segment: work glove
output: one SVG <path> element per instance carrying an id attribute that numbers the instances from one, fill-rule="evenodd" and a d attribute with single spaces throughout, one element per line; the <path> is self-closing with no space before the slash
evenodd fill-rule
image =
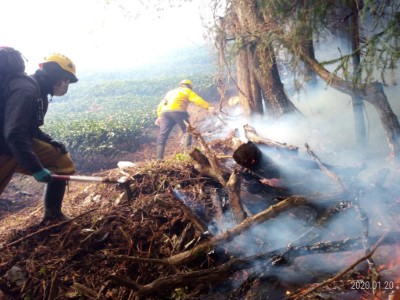
<path id="1" fill-rule="evenodd" d="M 214 107 L 210 106 L 207 108 L 207 109 L 210 114 L 215 114 L 216 112 Z"/>
<path id="2" fill-rule="evenodd" d="M 47 183 L 51 181 L 52 179 L 51 175 L 52 173 L 47 169 L 43 168 L 43 169 L 33 174 L 33 178 L 34 177 L 36 181 L 41 182 Z"/>
<path id="3" fill-rule="evenodd" d="M 68 153 L 68 150 L 67 150 L 65 145 L 61 142 L 55 140 L 51 140 L 50 143 L 53 147 L 60 149 L 61 153 L 64 154 Z"/>

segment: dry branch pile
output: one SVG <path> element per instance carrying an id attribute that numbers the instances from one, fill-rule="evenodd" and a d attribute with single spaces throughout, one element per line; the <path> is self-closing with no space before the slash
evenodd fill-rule
<path id="1" fill-rule="evenodd" d="M 297 157 L 297 148 L 257 138 L 251 148 L 258 157 L 240 156 L 246 158 L 246 167 L 225 157 L 238 157 L 230 140 L 206 143 L 194 128 L 189 128 L 203 150 L 194 149 L 189 154 L 192 158 L 181 161 L 151 161 L 123 170 L 111 170 L 106 174 L 111 178 L 123 175 L 130 177 L 133 200 L 129 201 L 117 187 L 101 184 L 88 187 L 71 203 L 79 209 L 73 220 L 47 227 L 32 226 L 11 233 L 0 245 L 0 289 L 8 299 L 270 299 L 371 299 L 371 294 L 386 299 L 395 299 L 396 285 L 400 285 L 400 271 L 393 267 L 398 255 L 393 252 L 400 239 L 397 229 L 400 200 L 392 186 L 385 187 L 382 173 L 371 187 L 344 184 L 358 176 L 362 168 L 337 168 L 322 163 L 314 153 L 308 162 Z M 262 149 L 262 145 L 279 151 L 279 157 L 307 173 L 319 172 L 317 176 L 306 177 L 302 174 L 290 174 L 286 171 L 270 172 L 263 162 L 270 158 Z M 378 187 L 386 189 L 377 205 L 387 208 L 381 225 L 377 225 L 368 205 L 364 202 Z M 330 184 L 330 189 L 315 191 L 309 187 L 317 182 L 311 179 L 324 176 Z M 342 219 L 335 223 L 336 217 L 347 214 L 354 223 L 344 223 Z"/>

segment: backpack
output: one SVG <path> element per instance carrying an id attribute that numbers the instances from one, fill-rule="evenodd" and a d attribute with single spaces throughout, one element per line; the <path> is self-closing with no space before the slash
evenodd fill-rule
<path id="1" fill-rule="evenodd" d="M 21 53 L 17 50 L 11 47 L 7 47 L 1 46 L 0 49 L 0 86 L 3 88 L 4 83 L 9 79 L 14 76 L 18 74 L 25 74 L 25 62 L 23 57 Z"/>
<path id="2" fill-rule="evenodd" d="M 7 98 L 9 97 L 11 82 L 13 79 L 22 78 L 31 82 L 37 87 L 38 93 L 38 98 L 40 98 L 40 89 L 36 81 L 25 73 L 25 60 L 22 55 L 19 51 L 11 47 L 0 46 L 0 153 L 2 152 L 1 150 L 4 146 L 3 134 L 2 134 L 4 123 L 5 118 L 4 113 L 4 107 L 5 107 Z M 42 112 L 41 116 L 44 114 Z"/>
<path id="3" fill-rule="evenodd" d="M 22 78 L 31 82 L 36 86 L 40 93 L 40 89 L 36 81 L 25 73 L 25 60 L 26 60 L 20 52 L 12 47 L 0 46 L 0 105 L 1 107 L 4 98 L 6 98 L 9 91 L 9 84 L 11 80 L 18 78 Z"/>

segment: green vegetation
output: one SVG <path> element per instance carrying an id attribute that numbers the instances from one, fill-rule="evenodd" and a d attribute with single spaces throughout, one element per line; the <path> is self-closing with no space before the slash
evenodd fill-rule
<path id="1" fill-rule="evenodd" d="M 206 60 L 204 52 L 186 50 L 187 55 L 178 55 L 179 59 L 170 60 L 168 64 L 162 64 L 158 66 L 150 66 L 136 70 L 97 72 L 82 74 L 77 85 L 72 85 L 67 95 L 51 103 L 43 130 L 55 138 L 65 142 L 75 160 L 95 161 L 97 157 L 114 157 L 119 154 L 137 150 L 147 128 L 153 126 L 156 118 L 156 109 L 160 100 L 169 89 L 176 87 L 179 81 L 185 78 L 190 78 L 195 84 L 195 89 L 200 95 L 213 84 L 215 63 L 210 59 Z"/>

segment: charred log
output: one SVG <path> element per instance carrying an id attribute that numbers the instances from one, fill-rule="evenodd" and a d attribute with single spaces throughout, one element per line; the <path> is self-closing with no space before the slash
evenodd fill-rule
<path id="1" fill-rule="evenodd" d="M 276 151 L 262 145 L 258 145 L 252 142 L 248 142 L 238 147 L 233 154 L 234 161 L 254 174 L 262 179 L 267 179 L 280 178 L 287 182 L 283 185 L 297 189 L 298 182 L 295 182 L 296 177 L 303 181 L 307 178 L 303 176 L 299 176 L 299 174 L 306 172 L 318 170 L 327 174 L 329 178 L 333 178 L 335 183 L 339 186 L 341 192 L 344 192 L 344 187 L 340 178 L 339 175 L 345 177 L 353 177 L 366 167 L 365 166 L 355 167 L 345 167 L 334 166 L 323 163 L 314 154 L 314 158 L 318 161 L 309 160 L 301 158 L 288 152 Z M 268 179 L 265 184 L 269 184 Z M 299 188 L 301 192 L 301 183 Z"/>
<path id="2" fill-rule="evenodd" d="M 264 178 L 281 178 L 281 173 L 279 167 L 273 160 L 261 151 L 257 145 L 252 142 L 248 142 L 243 144 L 234 152 L 233 157 L 236 162 L 240 165 L 248 169 L 257 175 Z"/>

